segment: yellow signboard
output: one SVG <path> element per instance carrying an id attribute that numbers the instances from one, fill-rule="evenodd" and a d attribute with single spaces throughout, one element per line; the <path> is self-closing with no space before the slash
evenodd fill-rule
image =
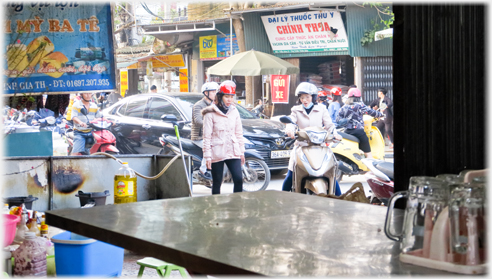
<path id="1" fill-rule="evenodd" d="M 205 59 L 216 58 L 217 56 L 217 37 L 218 36 L 215 35 L 211 36 L 207 36 L 199 37 L 199 41 L 200 59 Z"/>
<path id="2" fill-rule="evenodd" d="M 179 69 L 180 74 L 179 78 L 180 84 L 180 92 L 189 92 L 188 83 L 188 70 L 186 69 Z"/>
<path id="3" fill-rule="evenodd" d="M 137 62 L 133 64 L 128 66 L 127 69 L 138 69 L 138 62 Z"/>
<path id="4" fill-rule="evenodd" d="M 164 55 L 152 57 L 152 62 L 153 68 L 157 68 L 176 67 L 185 67 L 185 63 L 183 57 L 184 56 L 180 54 L 177 54 L 173 55 Z"/>
<path id="5" fill-rule="evenodd" d="M 123 97 L 125 97 L 126 90 L 128 89 L 128 70 L 126 69 L 121 69 L 120 72 L 120 95 Z"/>

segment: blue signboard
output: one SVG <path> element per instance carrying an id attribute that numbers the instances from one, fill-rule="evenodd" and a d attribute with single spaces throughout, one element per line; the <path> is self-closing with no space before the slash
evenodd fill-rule
<path id="1" fill-rule="evenodd" d="M 115 90 L 115 80 L 111 8 L 109 4 L 97 4 L 73 2 L 17 2 L 4 4 L 6 17 L 4 25 L 4 48 L 6 60 L 4 64 L 4 81 L 3 90 L 5 94 L 58 92 L 107 91 Z"/>

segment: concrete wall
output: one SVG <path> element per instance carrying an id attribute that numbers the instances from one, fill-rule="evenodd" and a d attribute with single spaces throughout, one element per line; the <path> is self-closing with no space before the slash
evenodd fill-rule
<path id="1" fill-rule="evenodd" d="M 23 197 L 31 195 L 39 199 L 33 203 L 33 210 L 43 211 L 55 209 L 72 208 L 80 207 L 79 198 L 75 196 L 79 191 L 88 192 L 103 192 L 107 189 L 110 194 L 106 199 L 106 204 L 114 204 L 114 175 L 121 166 L 116 160 L 102 156 L 74 156 L 68 157 L 62 156 L 50 157 L 21 157 L 4 159 L 4 175 L 2 183 L 2 197 Z M 139 201 L 191 196 L 183 166 L 182 160 L 178 158 L 161 177 L 155 180 L 148 180 L 137 176 L 137 196 Z M 130 164 L 128 165 L 137 172 L 145 176 L 156 176 L 173 157 L 161 155 L 156 156 L 148 155 L 121 155 L 117 158 Z"/>

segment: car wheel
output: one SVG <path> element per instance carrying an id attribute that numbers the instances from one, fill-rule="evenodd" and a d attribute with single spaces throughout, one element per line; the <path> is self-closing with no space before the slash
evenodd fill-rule
<path id="1" fill-rule="evenodd" d="M 269 171 L 271 172 L 271 175 L 282 175 L 287 173 L 288 171 L 288 169 L 280 169 L 278 170 L 273 170 Z"/>
<path id="2" fill-rule="evenodd" d="M 268 166 L 264 161 L 256 158 L 247 158 L 244 165 L 243 172 L 243 192 L 251 192 L 264 190 L 268 187 L 271 177 L 270 171 Z"/>

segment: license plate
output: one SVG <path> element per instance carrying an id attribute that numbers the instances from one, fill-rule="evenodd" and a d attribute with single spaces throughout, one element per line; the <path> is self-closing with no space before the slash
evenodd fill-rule
<path id="1" fill-rule="evenodd" d="M 290 157 L 291 153 L 291 150 L 281 150 L 279 151 L 271 151 L 271 157 L 272 159 L 277 158 L 283 158 Z"/>

